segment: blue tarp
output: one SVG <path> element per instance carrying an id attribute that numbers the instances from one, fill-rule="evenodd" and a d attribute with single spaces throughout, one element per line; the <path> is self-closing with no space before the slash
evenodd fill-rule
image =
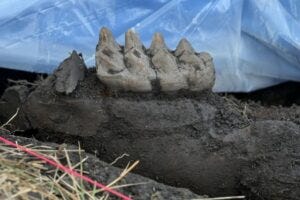
<path id="1" fill-rule="evenodd" d="M 149 46 L 154 32 L 162 32 L 168 45 L 171 49 L 175 48 L 180 38 L 185 37 L 190 41 L 196 50 L 209 52 L 213 56 L 217 75 L 214 91 L 218 92 L 231 91 L 250 91 L 265 87 L 289 80 L 300 81 L 300 0 L 212 0 L 208 1 L 182 0 L 155 0 L 149 1 L 137 0 L 6 0 L 1 0 L 0 5 L 0 66 L 22 70 L 49 73 L 74 49 L 82 53 L 88 66 L 94 66 L 94 54 L 100 28 L 105 26 L 111 29 L 120 44 L 124 44 L 124 32 L 131 27 L 138 32 L 145 45 Z"/>

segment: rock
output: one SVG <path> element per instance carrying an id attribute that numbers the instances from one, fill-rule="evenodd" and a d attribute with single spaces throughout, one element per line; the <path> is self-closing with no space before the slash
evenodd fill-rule
<path id="1" fill-rule="evenodd" d="M 23 104 L 27 99 L 27 97 L 29 93 L 29 88 L 23 85 L 16 85 L 7 88 L 0 99 L 0 123 L 1 125 L 5 123 L 12 117 L 13 117 L 22 106 Z M 14 119 L 13 123 L 10 124 L 11 128 L 13 128 L 16 130 L 20 130 L 29 128 L 30 126 L 24 115 L 24 113 L 20 112 Z"/>
<path id="2" fill-rule="evenodd" d="M 56 77 L 55 88 L 56 92 L 61 93 L 67 94 L 67 95 L 73 92 L 76 88 L 78 84 L 78 82 L 83 80 L 87 69 L 83 60 L 77 53 L 76 51 L 73 51 L 69 58 L 65 59 L 60 65 L 54 73 L 55 77 Z"/>

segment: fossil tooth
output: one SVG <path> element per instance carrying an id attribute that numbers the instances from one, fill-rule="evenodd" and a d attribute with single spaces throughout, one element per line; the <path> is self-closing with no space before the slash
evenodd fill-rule
<path id="1" fill-rule="evenodd" d="M 187 39 L 183 38 L 184 39 L 181 39 L 177 47 L 176 48 L 174 55 L 177 56 L 179 56 L 183 54 L 183 53 L 190 54 L 194 54 L 195 52 L 193 48 L 190 43 L 189 43 Z"/>

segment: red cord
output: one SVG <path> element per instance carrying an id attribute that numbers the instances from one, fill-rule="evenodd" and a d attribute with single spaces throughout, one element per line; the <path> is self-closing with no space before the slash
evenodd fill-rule
<path id="1" fill-rule="evenodd" d="M 96 181 L 95 181 L 88 177 L 79 173 L 68 167 L 62 165 L 53 160 L 47 158 L 42 155 L 31 150 L 25 147 L 12 142 L 0 136 L 0 141 L 10 146 L 14 147 L 23 151 L 33 156 L 46 162 L 55 167 L 60 169 L 65 172 L 69 174 L 82 179 L 89 183 L 97 186 L 97 187 L 117 196 L 124 200 L 131 200 L 133 199 L 123 194 L 104 185 Z"/>

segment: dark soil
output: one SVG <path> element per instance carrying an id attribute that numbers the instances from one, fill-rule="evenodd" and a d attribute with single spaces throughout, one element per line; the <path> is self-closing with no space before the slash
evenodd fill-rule
<path id="1" fill-rule="evenodd" d="M 299 93 L 299 88 L 296 83 L 289 83 L 294 85 L 291 90 L 282 95 L 283 101 L 279 96 L 281 90 L 273 89 L 275 93 L 263 91 L 260 97 L 257 92 L 252 94 L 220 95 L 209 92 L 195 93 L 179 92 L 170 94 L 154 93 L 141 94 L 131 93 L 119 93 L 108 90 L 97 78 L 92 68 L 86 75 L 85 79 L 79 83 L 75 91 L 69 95 L 60 94 L 55 89 L 56 76 L 51 75 L 36 88 L 30 88 L 26 98 L 23 94 L 26 89 L 22 86 L 11 88 L 9 92 L 4 93 L 0 107 L 0 119 L 7 120 L 21 104 L 21 109 L 11 128 L 28 130 L 22 133 L 28 137 L 32 136 L 42 141 L 62 142 L 76 144 L 79 140 L 88 152 L 97 152 L 97 156 L 107 162 L 111 162 L 116 158 L 126 152 L 131 156 L 118 164 L 122 166 L 132 160 L 140 160 L 141 164 L 136 172 L 164 183 L 179 187 L 186 187 L 199 194 L 207 194 L 211 196 L 224 196 L 246 194 L 248 199 L 265 199 L 269 200 L 294 199 L 299 199 L 300 193 L 300 120 Z M 261 99 L 263 103 L 252 101 Z M 293 94 L 292 100 L 287 99 Z M 8 99 L 17 99 L 12 102 Z"/>

